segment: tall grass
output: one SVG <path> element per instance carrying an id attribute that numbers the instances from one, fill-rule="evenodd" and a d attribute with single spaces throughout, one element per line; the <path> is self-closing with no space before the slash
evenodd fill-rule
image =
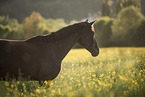
<path id="1" fill-rule="evenodd" d="M 6 81 L 1 81 L 0 84 L 0 95 L 3 96 L 19 96 L 23 97 L 27 96 L 34 97 L 46 97 L 59 97 L 57 96 L 66 97 L 122 97 L 145 97 L 145 48 L 101 48 L 100 51 L 100 55 L 97 57 L 93 58 L 89 52 L 83 49 L 77 49 L 71 50 L 67 56 L 65 58 L 62 63 L 62 68 L 60 73 L 56 79 L 52 81 L 45 81 L 43 86 L 39 86 L 37 81 L 28 81 L 20 77 L 17 82 L 15 79 L 14 79 Z"/>

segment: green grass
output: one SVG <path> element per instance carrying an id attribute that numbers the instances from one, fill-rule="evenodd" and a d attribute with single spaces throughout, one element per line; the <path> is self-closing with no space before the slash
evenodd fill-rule
<path id="1" fill-rule="evenodd" d="M 100 55 L 97 57 L 92 57 L 90 53 L 84 49 L 74 49 L 70 51 L 63 61 L 62 66 L 61 72 L 60 73 L 56 79 L 50 82 L 51 81 L 45 81 L 44 85 L 40 87 L 37 82 L 31 81 L 27 81 L 20 77 L 18 81 L 14 80 L 10 81 L 4 81 L 0 82 L 0 95 L 3 96 L 15 96 L 28 97 L 26 96 L 35 97 L 49 97 L 47 96 L 54 97 L 59 97 L 57 96 L 64 97 L 122 97 L 145 97 L 145 48 L 101 48 L 100 51 Z"/>

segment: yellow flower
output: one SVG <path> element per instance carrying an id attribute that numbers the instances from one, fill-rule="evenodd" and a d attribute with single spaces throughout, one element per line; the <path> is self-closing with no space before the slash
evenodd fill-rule
<path id="1" fill-rule="evenodd" d="M 50 85 L 51 84 L 51 80 L 47 80 L 49 81 L 45 81 L 43 82 L 47 85 Z"/>
<path id="2" fill-rule="evenodd" d="M 35 96 L 31 91 L 30 96 Z"/>
<path id="3" fill-rule="evenodd" d="M 103 77 L 104 75 L 105 74 L 101 74 L 100 77 Z"/>
<path id="4" fill-rule="evenodd" d="M 81 86 L 80 82 L 78 85 L 79 86 Z"/>
<path id="5" fill-rule="evenodd" d="M 13 91 L 9 88 L 6 89 L 11 92 Z"/>
<path id="6" fill-rule="evenodd" d="M 40 93 L 40 90 L 38 89 L 35 90 L 37 91 L 35 92 Z"/>
<path id="7" fill-rule="evenodd" d="M 23 83 L 22 86 L 25 86 L 25 83 Z"/>
<path id="8" fill-rule="evenodd" d="M 128 92 L 124 91 L 124 95 L 128 94 L 126 93 Z"/>
<path id="9" fill-rule="evenodd" d="M 25 95 L 23 95 L 23 97 L 28 97 Z"/>
<path id="10" fill-rule="evenodd" d="M 71 77 L 70 80 L 73 80 L 73 77 Z"/>
<path id="11" fill-rule="evenodd" d="M 141 82 L 144 82 L 144 79 L 142 77 Z"/>
<path id="12" fill-rule="evenodd" d="M 115 70 L 114 72 L 112 72 L 113 77 L 116 73 Z"/>
<path id="13" fill-rule="evenodd" d="M 136 85 L 139 83 L 135 82 L 135 86 Z"/>
<path id="14" fill-rule="evenodd" d="M 53 90 L 50 91 L 53 93 L 57 92 L 53 89 Z"/>
<path id="15" fill-rule="evenodd" d="M 48 81 L 44 81 L 44 82 L 47 86 L 48 82 Z"/>
<path id="16" fill-rule="evenodd" d="M 73 97 L 75 96 L 75 93 L 74 92 L 70 92 L 69 91 L 68 96 Z"/>
<path id="17" fill-rule="evenodd" d="M 69 89 L 72 90 L 72 87 L 70 85 Z"/>
<path id="18" fill-rule="evenodd" d="M 10 94 L 8 92 L 7 95 L 9 97 Z"/>
<path id="19" fill-rule="evenodd" d="M 5 82 L 5 86 L 9 86 L 9 82 Z"/>
<path id="20" fill-rule="evenodd" d="M 23 93 L 21 93 L 21 96 L 23 96 Z"/>
<path id="21" fill-rule="evenodd" d="M 43 89 L 43 92 L 46 93 L 46 89 Z"/>
<path id="22" fill-rule="evenodd" d="M 58 94 L 61 95 L 62 95 L 61 90 L 62 89 L 58 89 Z"/>
<path id="23" fill-rule="evenodd" d="M 12 89 L 14 86 L 12 83 L 11 85 Z"/>
<path id="24" fill-rule="evenodd" d="M 61 76 L 62 79 L 65 77 Z"/>
<path id="25" fill-rule="evenodd" d="M 16 88 L 15 86 L 15 90 L 18 90 L 17 86 Z"/>
<path id="26" fill-rule="evenodd" d="M 51 83 L 51 85 L 52 87 L 54 83 Z"/>
<path id="27" fill-rule="evenodd" d="M 143 70 L 140 70 L 140 72 L 143 72 Z"/>
<path id="28" fill-rule="evenodd" d="M 24 90 L 24 92 L 27 92 L 27 90 Z"/>
<path id="29" fill-rule="evenodd" d="M 19 80 L 18 82 L 17 80 L 17 84 L 20 84 Z"/>
<path id="30" fill-rule="evenodd" d="M 96 75 L 94 74 L 91 76 L 96 77 Z"/>

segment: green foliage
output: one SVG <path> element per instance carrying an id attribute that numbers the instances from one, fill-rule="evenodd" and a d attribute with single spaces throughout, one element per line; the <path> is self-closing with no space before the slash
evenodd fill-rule
<path id="1" fill-rule="evenodd" d="M 18 23 L 17 19 L 11 19 L 7 16 L 0 16 L 0 38 L 5 39 L 3 38 L 8 39 L 23 39 L 23 35 L 21 34 L 23 34 L 22 29 L 23 31 L 23 26 L 22 25 Z"/>
<path id="2" fill-rule="evenodd" d="M 6 36 L 6 32 L 10 32 L 11 28 L 8 26 L 6 26 L 0 25 L 0 38 L 5 38 Z"/>
<path id="3" fill-rule="evenodd" d="M 2 24 L 4 26 L 8 25 L 12 28 L 16 30 L 18 29 L 19 24 L 17 19 L 12 19 L 7 16 L 0 16 L 0 24 Z"/>
<path id="4" fill-rule="evenodd" d="M 130 7 L 123 8 L 117 16 L 117 17 L 113 19 L 109 17 L 103 17 L 98 20 L 94 25 L 95 30 L 96 38 L 100 46 L 144 46 L 145 40 L 144 36 L 145 34 L 144 29 L 145 31 L 145 17 L 141 14 L 140 9 L 137 8 L 133 6 L 128 6 Z M 13 19 L 8 17 L 9 16 L 0 16 L 0 38 L 3 39 L 25 39 L 35 35 L 50 34 L 48 33 L 54 32 L 68 25 L 64 20 L 65 19 L 51 19 L 49 18 L 47 19 L 41 16 L 41 14 L 37 12 L 32 12 L 32 14 L 24 19 L 24 21 L 20 24 L 17 19 Z M 81 46 L 77 44 L 77 45 L 74 46 L 74 48 L 80 48 Z M 71 24 L 77 22 L 74 20 L 69 23 Z"/>
<path id="5" fill-rule="evenodd" d="M 112 0 L 102 0 L 102 16 L 111 16 L 112 12 L 112 4 L 113 4 Z"/>
<path id="6" fill-rule="evenodd" d="M 114 42 L 118 42 L 126 45 L 130 45 L 129 44 L 133 46 L 133 45 L 137 45 L 136 44 L 132 42 L 137 38 L 134 37 L 138 36 L 138 28 L 140 28 L 140 26 L 143 20 L 144 20 L 144 16 L 141 13 L 139 9 L 133 6 L 129 6 L 131 7 L 127 7 L 121 10 L 116 19 L 115 18 L 113 24 L 112 29 L 113 35 L 112 37 Z M 143 30 L 142 33 L 144 33 Z"/>
<path id="7" fill-rule="evenodd" d="M 143 46 L 145 45 L 145 36 L 144 38 L 145 34 L 145 18 L 144 18 L 140 25 L 137 29 L 135 34 L 134 35 L 134 41 L 132 41 L 138 45 Z"/>
<path id="8" fill-rule="evenodd" d="M 140 9 L 141 7 L 141 5 L 140 0 L 117 0 L 116 3 L 116 15 L 124 8 L 131 6 L 135 6 L 135 7 Z"/>
<path id="9" fill-rule="evenodd" d="M 25 19 L 23 24 L 24 26 L 24 34 L 25 38 L 28 38 L 33 36 L 36 35 L 40 34 L 39 28 L 40 29 L 38 25 L 40 25 L 38 24 L 42 22 L 42 16 L 37 12 L 32 12 L 32 13 L 29 17 L 25 17 L 27 18 Z"/>
<path id="10" fill-rule="evenodd" d="M 112 35 L 112 29 L 111 28 L 113 21 L 114 20 L 108 17 L 104 17 L 98 20 L 97 21 L 94 25 L 95 32 L 96 38 L 99 44 L 99 46 L 109 46 L 110 44 L 110 39 Z"/>
<path id="11" fill-rule="evenodd" d="M 9 25 L 5 26 L 4 26 L 0 24 L 0 38 L 3 39 L 22 39 L 23 36 L 21 34 L 23 33 L 18 33 L 15 28 L 11 28 Z"/>
<path id="12" fill-rule="evenodd" d="M 0 38 L 2 39 L 6 38 L 4 39 L 26 39 L 31 37 L 35 35 L 49 34 L 50 33 L 58 30 L 63 27 L 67 25 L 63 19 L 46 19 L 39 14 L 41 13 L 36 12 L 32 12 L 32 14 L 30 16 L 26 17 L 22 23 L 23 24 L 19 24 L 17 20 L 18 19 L 12 19 L 6 16 L 0 16 Z"/>
<path id="13" fill-rule="evenodd" d="M 4 25 L 4 26 L 8 24 L 9 18 L 8 16 L 0 16 L 0 24 Z"/>
<path id="14" fill-rule="evenodd" d="M 95 30 L 96 38 L 99 44 L 99 46 L 132 46 L 145 46 L 145 37 L 144 39 L 145 33 L 145 18 L 137 7 L 131 6 L 130 6 L 122 9 L 119 13 L 116 18 L 112 19 L 108 17 L 103 17 L 97 21 L 94 25 Z"/>
<path id="15" fill-rule="evenodd" d="M 45 22 L 45 27 L 46 25 L 45 31 L 46 29 L 49 33 L 52 32 L 59 30 L 59 29 L 64 27 L 67 26 L 67 25 L 63 19 L 54 19 L 56 20 L 52 19 L 47 19 L 43 22 Z"/>

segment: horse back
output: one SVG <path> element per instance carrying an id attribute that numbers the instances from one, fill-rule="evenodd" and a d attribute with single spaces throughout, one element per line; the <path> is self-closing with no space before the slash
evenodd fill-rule
<path id="1" fill-rule="evenodd" d="M 6 56 L 11 54 L 15 52 L 15 50 L 14 52 L 15 48 L 19 47 L 18 46 L 20 42 L 19 41 L 5 40 L 0 40 L 0 58 L 2 58 L 6 57 Z M 17 50 L 18 50 L 19 49 L 17 49 Z"/>
<path id="2" fill-rule="evenodd" d="M 8 73 L 11 75 L 18 76 L 19 70 L 20 67 L 23 66 L 24 62 L 23 62 L 26 55 L 25 56 L 24 55 L 24 54 L 26 51 L 26 43 L 23 41 L 18 41 L 4 40 L 0 40 L 0 78 L 6 76 L 7 72 Z M 26 59 L 27 61 L 28 59 L 26 58 Z"/>

